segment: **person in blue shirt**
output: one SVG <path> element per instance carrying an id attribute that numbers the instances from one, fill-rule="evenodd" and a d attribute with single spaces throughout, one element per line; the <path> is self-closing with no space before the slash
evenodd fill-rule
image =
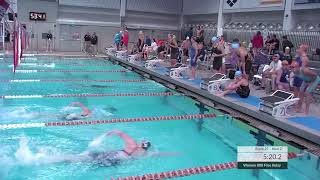
<path id="1" fill-rule="evenodd" d="M 117 49 L 117 51 L 119 51 L 121 40 L 122 37 L 121 32 L 117 32 L 114 37 L 114 41 Z"/>

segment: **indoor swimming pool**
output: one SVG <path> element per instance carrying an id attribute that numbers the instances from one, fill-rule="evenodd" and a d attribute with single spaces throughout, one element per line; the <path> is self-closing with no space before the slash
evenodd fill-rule
<path id="1" fill-rule="evenodd" d="M 106 59 L 37 56 L 25 58 L 15 74 L 7 71 L 12 69 L 9 62 L 0 63 L 0 129 L 0 180 L 25 180 L 29 179 L 46 180 L 71 179 L 107 179 L 155 173 L 208 165 L 237 161 L 237 146 L 256 146 L 261 140 L 253 135 L 258 130 L 213 108 L 199 109 L 198 102 L 180 93 L 167 88 L 161 84 L 145 78 L 140 75 L 121 66 L 114 64 Z M 178 178 L 189 180 L 209 180 L 216 179 L 231 180 L 235 179 L 244 180 L 318 180 L 320 176 L 319 157 L 306 153 L 303 157 L 289 160 L 288 169 L 282 170 L 246 170 L 234 169 Z M 150 152 L 164 154 L 160 156 L 151 156 L 123 161 L 114 166 L 82 160 L 82 154 L 89 152 L 104 152 L 122 149 L 124 145 L 121 139 L 115 136 L 102 136 L 106 133 L 113 130 L 119 130 L 125 132 L 139 142 L 144 139 L 151 142 Z M 47 123 L 65 122 L 63 116 L 72 112 L 81 113 L 81 108 L 68 106 L 74 102 L 80 102 L 93 112 L 89 117 L 80 121 L 105 120 L 135 118 L 167 117 L 172 120 L 160 121 L 87 124 L 78 125 L 40 126 L 28 128 L 20 126 L 10 128 L 14 124 Z M 303 151 L 271 136 L 267 135 L 268 142 L 275 146 L 288 146 L 289 152 L 301 153 Z M 203 119 L 203 123 L 198 119 L 185 120 L 188 115 L 198 115 L 203 113 L 217 116 Z M 72 156 L 75 161 L 65 161 Z"/>

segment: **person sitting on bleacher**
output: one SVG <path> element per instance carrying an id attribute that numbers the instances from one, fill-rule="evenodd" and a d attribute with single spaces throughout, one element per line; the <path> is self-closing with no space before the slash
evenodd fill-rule
<path id="1" fill-rule="evenodd" d="M 282 60 L 282 66 L 277 72 L 277 77 L 276 81 L 277 87 L 279 90 L 283 90 L 288 91 L 290 90 L 290 84 L 289 86 L 290 79 L 289 81 L 290 72 L 289 65 L 288 61 L 284 60 L 283 62 Z"/>
<path id="2" fill-rule="evenodd" d="M 249 82 L 247 78 L 246 79 L 246 75 L 241 73 L 241 71 L 236 71 L 235 76 L 235 78 L 233 82 L 228 85 L 224 91 L 220 94 L 217 95 L 220 96 L 224 96 L 234 91 L 242 98 L 246 98 L 250 95 L 250 91 Z"/>
<path id="3" fill-rule="evenodd" d="M 292 57 L 291 52 L 290 54 L 291 50 L 290 47 L 286 47 L 284 52 L 281 57 L 281 61 L 287 60 L 285 61 L 287 61 L 289 65 L 291 65 L 293 57 L 292 59 Z"/>
<path id="4" fill-rule="evenodd" d="M 267 79 L 271 79 L 271 85 L 272 91 L 275 91 L 276 89 L 276 85 L 277 71 L 281 69 L 282 65 L 282 62 L 280 60 L 280 55 L 278 54 L 274 54 L 272 58 L 272 62 L 270 64 L 270 68 L 267 70 L 263 72 L 262 77 L 262 83 L 261 88 L 263 89 L 265 88 Z"/>

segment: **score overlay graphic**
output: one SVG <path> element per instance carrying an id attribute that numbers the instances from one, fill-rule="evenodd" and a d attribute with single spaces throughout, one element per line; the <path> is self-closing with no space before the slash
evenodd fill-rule
<path id="1" fill-rule="evenodd" d="M 285 146 L 238 146 L 237 151 L 238 169 L 287 169 L 288 167 L 288 148 Z"/>

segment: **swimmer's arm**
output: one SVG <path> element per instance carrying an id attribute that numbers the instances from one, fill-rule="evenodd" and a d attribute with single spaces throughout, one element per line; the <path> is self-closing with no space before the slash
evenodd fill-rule
<path id="1" fill-rule="evenodd" d="M 112 135 L 117 135 L 125 141 L 125 150 L 129 152 L 133 151 L 133 149 L 134 149 L 138 146 L 136 142 L 136 141 L 126 134 L 120 131 L 116 130 L 112 131 L 106 134 L 109 136 Z"/>
<path id="2" fill-rule="evenodd" d="M 81 103 L 79 102 L 74 102 L 69 105 L 71 106 L 78 105 L 82 110 L 83 111 L 82 114 L 85 115 L 90 115 L 91 113 L 91 111 L 85 106 Z"/>

